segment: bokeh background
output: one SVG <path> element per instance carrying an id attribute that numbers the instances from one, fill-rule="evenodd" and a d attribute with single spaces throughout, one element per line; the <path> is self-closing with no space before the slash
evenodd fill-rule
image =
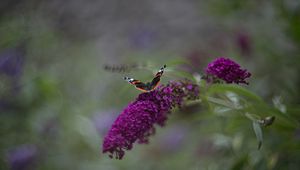
<path id="1" fill-rule="evenodd" d="M 123 160 L 110 159 L 107 154 L 102 154 L 102 140 L 116 117 L 129 102 L 133 101 L 139 92 L 122 79 L 124 75 L 148 81 L 163 64 L 168 64 L 161 83 L 166 83 L 170 80 L 181 79 L 195 73 L 201 74 L 207 63 L 220 56 L 225 56 L 235 60 L 252 73 L 250 84 L 247 88 L 263 98 L 269 105 L 279 109 L 282 113 L 288 115 L 292 120 L 300 121 L 300 105 L 300 0 L 277 0 L 269 1 L 247 0 L 243 1 L 193 0 L 126 0 L 95 0 L 91 1 L 79 0 L 68 1 L 54 0 L 49 1 L 33 0 L 1 0 L 0 7 L 0 169 L 27 170 L 39 169 L 43 170 L 66 169 L 78 170 L 161 169 L 221 170 L 226 169 L 300 169 L 300 127 L 289 128 L 273 125 L 264 130 L 264 143 L 261 149 L 257 151 L 257 142 L 250 122 L 243 117 L 225 115 L 208 112 L 203 105 L 174 111 L 164 128 L 157 128 L 157 132 L 148 145 L 135 145 L 133 150 L 127 152 Z"/>

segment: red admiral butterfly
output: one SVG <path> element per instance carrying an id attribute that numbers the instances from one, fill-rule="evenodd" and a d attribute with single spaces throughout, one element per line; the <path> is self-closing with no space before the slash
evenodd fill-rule
<path id="1" fill-rule="evenodd" d="M 130 84 L 134 85 L 137 89 L 142 91 L 144 92 L 148 92 L 154 90 L 158 85 L 160 81 L 160 77 L 161 77 L 164 71 L 164 68 L 166 68 L 166 65 L 164 65 L 156 74 L 152 81 L 150 82 L 144 83 L 138 80 L 132 79 L 134 78 L 124 77 L 124 80 L 128 81 Z"/>

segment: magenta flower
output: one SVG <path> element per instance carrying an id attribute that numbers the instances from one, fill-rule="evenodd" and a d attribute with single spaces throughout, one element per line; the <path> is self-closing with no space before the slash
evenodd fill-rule
<path id="1" fill-rule="evenodd" d="M 252 74 L 245 69 L 241 69 L 239 64 L 238 64 L 231 60 L 230 59 L 221 57 L 222 58 L 218 58 L 212 62 L 208 64 L 205 71 L 207 75 L 209 81 L 213 80 L 214 82 L 216 79 L 217 78 L 223 80 L 227 83 L 237 83 L 237 84 L 241 83 L 248 84 L 245 79 L 250 77 L 251 75 Z"/>
<path id="2" fill-rule="evenodd" d="M 173 107 L 182 105 L 184 99 L 190 100 L 197 99 L 199 95 L 199 87 L 191 82 L 186 80 L 187 81 L 177 81 L 171 82 L 167 85 L 158 87 L 156 90 L 146 93 L 141 93 L 134 102 L 130 103 L 117 118 L 106 136 L 103 143 L 103 153 L 109 152 L 112 159 L 115 156 L 116 159 L 120 159 L 124 156 L 125 152 L 124 150 L 131 150 L 134 142 L 143 143 L 148 143 L 149 137 L 155 133 L 155 129 L 154 125 L 164 126 L 168 115 Z"/>

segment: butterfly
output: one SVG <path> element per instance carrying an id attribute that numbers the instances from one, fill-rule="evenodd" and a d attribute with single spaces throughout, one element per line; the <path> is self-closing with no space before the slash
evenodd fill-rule
<path id="1" fill-rule="evenodd" d="M 148 92 L 154 90 L 158 85 L 160 81 L 160 77 L 161 77 L 163 73 L 165 68 L 166 68 L 166 65 L 164 65 L 156 74 L 152 81 L 150 82 L 144 83 L 138 80 L 132 78 L 126 77 L 124 77 L 124 80 L 128 81 L 131 84 L 135 86 L 135 88 L 144 92 Z"/>

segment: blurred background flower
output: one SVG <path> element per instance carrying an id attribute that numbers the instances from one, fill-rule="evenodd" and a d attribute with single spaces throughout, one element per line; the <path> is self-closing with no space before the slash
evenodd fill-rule
<path id="1" fill-rule="evenodd" d="M 116 118 L 116 113 L 117 115 L 118 111 L 105 111 L 107 112 L 102 111 L 102 112 L 94 114 L 91 118 L 97 131 L 99 135 L 103 137 L 106 134 Z"/>
<path id="2" fill-rule="evenodd" d="M 34 166 L 35 161 L 37 161 L 38 155 L 38 151 L 35 145 L 27 144 L 26 145 L 22 145 L 15 148 L 7 154 L 7 160 L 9 164 L 10 169 L 15 170 L 28 170 L 35 169 Z"/>
<path id="3" fill-rule="evenodd" d="M 159 149 L 161 153 L 161 154 L 166 153 L 172 153 L 176 154 L 176 152 L 180 151 L 182 148 L 184 144 L 188 139 L 189 134 L 188 133 L 188 129 L 183 126 L 179 125 L 175 126 L 172 127 L 165 132 L 165 135 L 160 138 L 158 142 L 159 142 Z"/>
<path id="4" fill-rule="evenodd" d="M 154 44 L 154 43 L 156 36 L 155 32 L 149 29 L 144 29 L 140 28 L 142 29 L 133 30 L 132 32 L 132 36 L 130 36 L 130 41 L 133 47 L 139 49 L 150 49 L 152 44 Z"/>
<path id="5" fill-rule="evenodd" d="M 0 82 L 1 80 L 0 87 L 0 110 L 3 109 L 7 109 L 11 107 L 16 100 L 16 98 L 21 87 L 21 78 L 23 71 L 25 56 L 25 47 L 21 46 L 20 46 L 8 49 L 4 49 L 4 50 L 0 52 Z"/>
<path id="6" fill-rule="evenodd" d="M 24 57 L 24 47 L 19 47 L 17 48 L 7 49 L 0 54 L 0 60 L 1 58 L 0 65 L 0 70 L 1 74 L 5 74 L 12 77 L 16 77 L 20 76 L 23 67 Z"/>
<path id="7" fill-rule="evenodd" d="M 250 56 L 252 52 L 252 48 L 250 36 L 247 32 L 238 32 L 236 35 L 236 44 L 240 51 L 241 55 L 246 56 Z"/>

